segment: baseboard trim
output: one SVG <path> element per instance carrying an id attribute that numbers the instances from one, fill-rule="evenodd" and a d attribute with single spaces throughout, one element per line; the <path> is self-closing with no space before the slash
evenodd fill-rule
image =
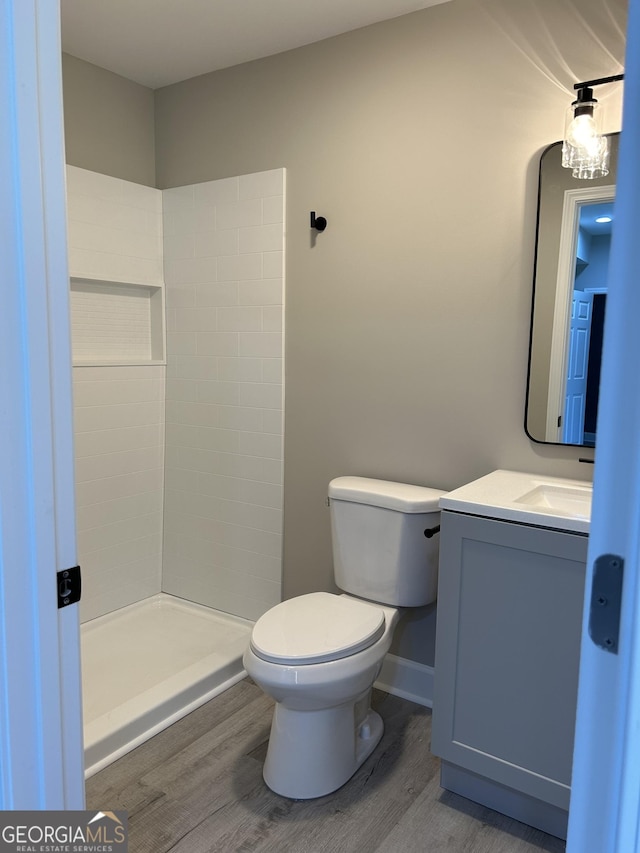
<path id="1" fill-rule="evenodd" d="M 430 666 L 422 664 L 390 654 L 386 654 L 381 671 L 374 686 L 389 693 L 409 700 L 429 708 L 433 706 L 433 690 L 434 668 Z"/>

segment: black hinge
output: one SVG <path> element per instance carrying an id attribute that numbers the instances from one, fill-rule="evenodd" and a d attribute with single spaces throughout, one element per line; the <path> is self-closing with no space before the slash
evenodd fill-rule
<path id="1" fill-rule="evenodd" d="M 57 572 L 57 590 L 58 608 L 79 602 L 81 597 L 81 570 L 79 565 L 74 567 Z"/>
<path id="2" fill-rule="evenodd" d="M 589 634 L 593 642 L 601 648 L 617 655 L 618 647 L 622 592 L 624 560 L 619 555 L 605 554 L 595 559 L 592 586 L 589 623 Z"/>

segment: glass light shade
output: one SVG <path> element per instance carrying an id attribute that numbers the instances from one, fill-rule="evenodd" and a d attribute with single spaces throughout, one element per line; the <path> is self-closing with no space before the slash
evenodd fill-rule
<path id="1" fill-rule="evenodd" d="M 573 170 L 573 176 L 580 179 L 591 179 L 607 176 L 609 169 L 609 151 L 608 138 L 601 134 L 600 123 L 600 108 L 598 102 L 594 99 L 574 102 L 567 111 L 562 154 L 562 165 Z"/>
<path id="2" fill-rule="evenodd" d="M 583 179 L 593 179 L 605 177 L 609 174 L 609 159 L 610 153 L 608 137 L 602 136 L 598 138 L 598 144 L 593 146 L 591 152 L 590 156 L 582 158 L 573 165 L 572 174 L 574 178 Z"/>

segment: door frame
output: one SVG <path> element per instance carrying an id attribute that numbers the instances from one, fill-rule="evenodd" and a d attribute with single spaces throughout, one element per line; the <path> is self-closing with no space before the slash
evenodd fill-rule
<path id="1" fill-rule="evenodd" d="M 640 846 L 640 710 L 640 447 L 640 385 L 636 366 L 640 363 L 640 341 L 630 317 L 640 317 L 640 290 L 637 283 L 637 230 L 640 219 L 640 163 L 636 154 L 640 148 L 640 0 L 630 0 L 627 33 L 622 133 L 620 138 L 618 178 L 609 270 L 595 460 L 593 501 L 588 553 L 567 853 L 638 853 Z M 622 580 L 618 646 L 612 652 L 591 638 L 589 628 L 593 594 L 595 611 L 602 607 L 594 580 L 594 564 L 602 557 L 606 573 L 621 572 Z M 623 562 L 622 570 L 611 562 L 611 557 Z"/>
<path id="2" fill-rule="evenodd" d="M 58 609 L 57 571 L 76 566 L 75 505 L 73 467 L 73 428 L 65 196 L 60 21 L 58 0 L 0 0 L 0 187 L 0 273 L 3 284 L 3 302 L 0 317 L 0 394 L 3 438 L 0 444 L 0 708 L 0 809 L 84 809 L 84 782 L 78 604 Z"/>

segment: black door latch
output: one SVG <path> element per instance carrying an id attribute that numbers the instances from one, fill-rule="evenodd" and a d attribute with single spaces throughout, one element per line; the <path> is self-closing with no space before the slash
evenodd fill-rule
<path id="1" fill-rule="evenodd" d="M 81 597 L 81 574 L 80 565 L 57 572 L 57 587 L 58 609 L 79 602 Z"/>

